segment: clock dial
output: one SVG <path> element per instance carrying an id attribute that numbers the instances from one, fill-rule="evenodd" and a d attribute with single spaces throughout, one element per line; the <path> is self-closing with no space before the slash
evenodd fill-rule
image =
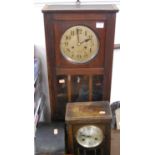
<path id="1" fill-rule="evenodd" d="M 77 132 L 76 137 L 77 142 L 82 146 L 87 148 L 91 148 L 96 147 L 101 144 L 104 138 L 104 136 L 101 129 L 99 127 L 91 125 L 86 125 L 88 126 L 84 126 L 80 128 Z"/>
<path id="2" fill-rule="evenodd" d="M 79 25 L 80 26 L 75 26 L 71 27 L 65 31 L 61 38 L 60 43 L 60 49 L 63 56 L 69 61 L 75 63 L 85 63 L 91 60 L 97 55 L 99 48 L 99 42 L 97 37 L 95 33 L 89 28 L 88 27 Z"/>

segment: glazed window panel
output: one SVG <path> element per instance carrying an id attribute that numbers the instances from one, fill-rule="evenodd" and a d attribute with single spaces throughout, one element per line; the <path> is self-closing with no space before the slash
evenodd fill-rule
<path id="1" fill-rule="evenodd" d="M 67 76 L 63 75 L 59 75 L 58 77 L 57 75 L 57 93 L 58 97 L 62 96 L 66 96 L 67 94 L 66 95 L 67 91 Z"/>
<path id="2" fill-rule="evenodd" d="M 102 100 L 103 96 L 103 75 L 72 75 L 74 76 L 68 75 L 60 75 L 58 76 L 57 77 L 57 95 L 58 101 L 63 103 L 66 102 L 76 102 L 93 101 L 98 101 Z"/>
<path id="3" fill-rule="evenodd" d="M 92 88 L 93 92 L 92 96 L 94 97 L 92 97 L 93 99 L 91 100 L 95 101 L 99 101 L 103 100 L 103 86 L 104 88 L 103 83 L 103 75 L 96 75 L 94 76 L 93 77 L 93 83 Z"/>
<path id="4" fill-rule="evenodd" d="M 55 114 L 58 120 L 63 120 L 63 119 L 65 115 L 65 110 L 63 109 L 66 109 L 66 105 L 68 101 L 67 88 L 67 76 L 63 75 L 59 75 L 58 77 L 57 75 L 57 101 L 56 108 L 56 112 Z"/>
<path id="5" fill-rule="evenodd" d="M 80 75 L 78 76 L 72 76 L 72 100 L 71 98 L 72 102 L 81 102 L 88 101 L 89 99 L 89 77 L 84 75 Z"/>

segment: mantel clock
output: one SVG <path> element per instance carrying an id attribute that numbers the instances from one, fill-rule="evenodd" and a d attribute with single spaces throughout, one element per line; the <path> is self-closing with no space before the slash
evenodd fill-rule
<path id="1" fill-rule="evenodd" d="M 65 120 L 65 111 L 67 102 L 76 102 L 110 100 L 112 69 L 113 51 L 114 43 L 115 21 L 116 13 L 118 10 L 115 5 L 48 5 L 43 8 L 45 31 L 46 46 L 46 50 L 48 73 L 49 93 L 50 97 L 51 111 L 51 120 Z M 99 129 L 94 128 L 94 131 L 100 133 Z M 87 126 L 85 129 L 87 130 Z M 80 143 L 80 137 L 79 140 Z"/>
<path id="2" fill-rule="evenodd" d="M 110 131 L 111 125 L 111 121 L 112 117 L 110 108 L 109 103 L 108 101 L 96 101 L 94 102 L 79 102 L 69 103 L 67 104 L 65 120 L 66 120 L 66 153 L 70 153 L 76 155 L 110 155 L 110 139 L 111 129 Z"/>

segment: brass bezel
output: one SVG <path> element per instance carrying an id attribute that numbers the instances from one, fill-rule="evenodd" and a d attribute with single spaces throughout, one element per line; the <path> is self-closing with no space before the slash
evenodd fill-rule
<path id="1" fill-rule="evenodd" d="M 105 137 L 104 136 L 102 129 L 100 127 L 93 125 L 85 125 L 81 127 L 77 130 L 77 131 L 75 135 L 76 140 L 78 144 L 79 144 L 85 148 L 94 148 L 100 145 L 103 141 Z M 82 144 L 78 137 L 78 133 L 79 133 L 81 129 L 85 128 L 89 128 L 88 127 L 95 129 L 97 132 L 98 133 L 100 134 L 101 138 L 100 142 L 99 140 L 95 145 L 88 145 Z"/>
<path id="2" fill-rule="evenodd" d="M 60 51 L 64 58 L 68 61 L 74 64 L 83 64 L 88 62 L 94 59 L 98 53 L 99 51 L 99 40 L 97 35 L 90 27 L 83 25 L 74 25 L 76 26 L 72 26 L 66 29 L 62 35 L 60 41 Z M 97 48 L 95 52 L 93 52 L 94 54 L 90 57 L 84 61 L 78 61 L 67 56 L 64 52 L 61 46 L 62 39 L 64 35 L 65 35 L 67 31 L 74 28 L 75 27 L 82 27 L 87 28 L 92 34 L 93 32 L 93 34 L 96 38 L 97 46 L 96 44 Z"/>

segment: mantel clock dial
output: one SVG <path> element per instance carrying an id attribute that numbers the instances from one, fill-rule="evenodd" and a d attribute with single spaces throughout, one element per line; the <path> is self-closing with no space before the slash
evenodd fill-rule
<path id="1" fill-rule="evenodd" d="M 76 137 L 77 142 L 82 146 L 86 148 L 91 148 L 99 146 L 103 141 L 104 137 L 102 130 L 98 127 L 93 125 L 86 125 L 88 126 L 84 126 L 80 128 L 77 132 Z"/>
<path id="2" fill-rule="evenodd" d="M 67 29 L 64 33 L 61 38 L 60 45 L 61 52 L 64 57 L 69 61 L 73 63 L 85 63 L 91 60 L 97 55 L 99 48 L 99 41 L 97 36 L 94 31 L 87 27 L 88 26 L 79 25 L 78 26 L 74 26 Z"/>

